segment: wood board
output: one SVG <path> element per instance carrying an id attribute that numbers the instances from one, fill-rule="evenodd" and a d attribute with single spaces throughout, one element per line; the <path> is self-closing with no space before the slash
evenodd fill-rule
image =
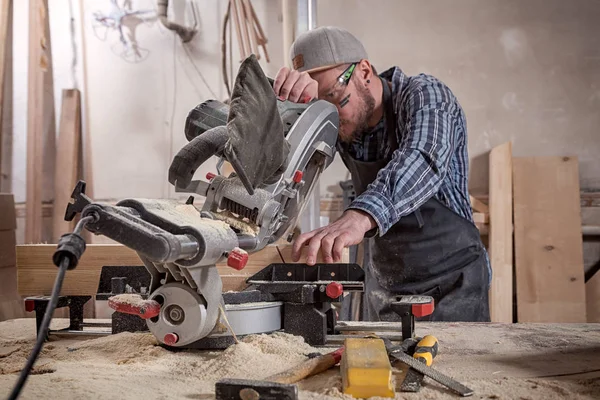
<path id="1" fill-rule="evenodd" d="M 53 83 L 52 54 L 49 25 L 48 6 L 48 0 L 30 0 L 29 5 L 28 111 L 27 134 L 27 165 L 26 204 L 27 214 L 25 228 L 25 242 L 30 243 L 38 243 L 47 239 L 44 234 L 42 219 L 42 203 L 53 200 L 55 160 L 55 123 Z"/>
<path id="2" fill-rule="evenodd" d="M 586 322 L 586 308 L 579 190 L 578 158 L 574 157 L 519 157 L 513 159 L 514 217 L 515 238 L 517 309 L 518 322 Z"/>
<path id="3" fill-rule="evenodd" d="M 12 130 L 13 106 L 13 65 L 13 0 L 0 0 L 0 192 L 12 193 L 12 152 L 13 134 Z"/>
<path id="4" fill-rule="evenodd" d="M 513 323 L 513 202 L 512 179 L 512 144 L 508 142 L 491 149 L 489 160 L 489 207 L 490 217 L 488 246 L 493 276 L 489 296 L 491 322 Z"/>
<path id="5" fill-rule="evenodd" d="M 136 266 L 143 265 L 136 252 L 122 245 L 110 245 L 92 244 L 87 247 L 76 268 L 67 272 L 61 291 L 62 295 L 96 295 L 102 266 Z M 49 295 L 52 290 L 56 272 L 56 268 L 52 262 L 52 256 L 56 248 L 56 244 L 41 244 L 39 245 L 20 245 L 16 247 L 18 278 L 18 293 L 24 296 L 35 295 Z M 269 264 L 282 262 L 282 257 L 285 262 L 291 262 L 292 245 L 269 245 L 260 251 L 249 255 L 249 260 L 245 268 L 241 271 L 237 271 L 229 267 L 224 263 L 217 264 L 218 270 L 223 279 L 223 291 L 238 290 L 245 287 L 244 280 Z M 348 262 L 349 251 L 345 249 L 343 262 Z"/>
<path id="6" fill-rule="evenodd" d="M 62 93 L 62 101 L 59 134 L 58 138 L 55 177 L 53 225 L 53 242 L 57 242 L 62 234 L 73 231 L 76 221 L 65 221 L 64 217 L 66 206 L 70 202 L 72 191 L 75 187 L 77 183 L 79 174 L 79 161 L 81 146 L 81 103 L 79 90 L 75 89 L 64 89 Z"/>

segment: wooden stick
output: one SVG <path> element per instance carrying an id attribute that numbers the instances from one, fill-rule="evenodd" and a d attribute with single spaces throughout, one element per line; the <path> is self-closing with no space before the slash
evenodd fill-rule
<path id="1" fill-rule="evenodd" d="M 238 43 L 240 54 L 241 59 L 245 59 L 247 56 L 246 49 L 242 37 L 241 31 L 240 20 L 238 12 L 236 0 L 230 0 L 232 7 L 233 16 L 232 23 L 235 18 L 235 24 Z"/>
<path id="2" fill-rule="evenodd" d="M 83 169 L 83 176 L 86 183 L 86 195 L 93 199 L 94 195 L 93 164 L 92 149 L 90 103 L 88 94 L 89 90 L 87 68 L 87 58 L 85 34 L 85 28 L 84 7 L 83 0 L 79 0 L 81 35 L 81 44 L 83 79 L 83 97 L 81 106 L 82 130 L 82 150 L 80 167 Z M 88 231 L 84 229 L 83 236 L 87 243 L 93 243 L 93 235 Z"/>
<path id="3" fill-rule="evenodd" d="M 81 122 L 80 91 L 76 89 L 65 89 L 63 92 L 59 134 L 57 150 L 57 164 L 55 178 L 55 194 L 53 220 L 53 241 L 57 242 L 61 235 L 72 231 L 75 226 L 75 221 L 64 221 L 64 212 L 67 205 L 70 201 L 72 191 L 78 181 L 79 161 L 79 156 L 81 144 Z"/>
<path id="4" fill-rule="evenodd" d="M 13 69 L 12 65 L 13 53 L 12 49 L 13 35 L 13 0 L 2 0 L 0 3 L 0 110 L 0 192 L 12 193 L 12 152 L 13 134 L 12 130 L 13 103 L 12 99 L 13 95 Z"/>
<path id="5" fill-rule="evenodd" d="M 267 43 L 267 39 L 262 28 L 260 21 L 258 18 L 254 9 L 251 2 L 249 2 L 249 5 L 253 21 L 255 23 L 259 33 L 258 36 L 261 40 L 262 42 L 266 44 Z"/>
<path id="6" fill-rule="evenodd" d="M 303 379 L 323 372 L 331 368 L 340 362 L 344 350 L 344 346 L 334 351 L 308 360 L 303 362 L 298 365 L 280 373 L 266 378 L 265 381 L 286 384 L 290 384 L 298 382 Z"/>
<path id="7" fill-rule="evenodd" d="M 246 21 L 243 4 L 242 0 L 234 0 L 237 4 L 237 9 L 240 15 L 238 16 L 240 24 L 240 28 L 243 36 L 244 42 L 245 54 L 244 58 L 248 57 L 252 51 Z"/>
<path id="8" fill-rule="evenodd" d="M 257 59 L 260 59 L 260 55 L 258 51 L 258 48 L 256 32 L 253 26 L 253 24 L 249 2 L 249 0 L 239 0 L 242 2 L 242 6 L 244 18 L 243 17 L 244 23 L 244 30 L 249 37 L 249 47 L 252 53 L 256 55 Z"/>

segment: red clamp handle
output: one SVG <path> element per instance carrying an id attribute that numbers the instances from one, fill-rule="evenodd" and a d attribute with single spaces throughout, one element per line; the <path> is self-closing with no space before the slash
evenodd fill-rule
<path id="1" fill-rule="evenodd" d="M 159 315 L 161 306 L 156 300 L 144 300 L 140 297 L 136 299 L 125 298 L 120 295 L 116 295 L 108 299 L 108 306 L 116 311 L 127 314 L 137 315 L 143 319 L 147 319 L 155 317 Z"/>
<path id="2" fill-rule="evenodd" d="M 432 301 L 428 303 L 414 304 L 412 306 L 412 313 L 413 313 L 415 317 L 423 317 L 432 314 L 434 310 L 434 302 Z"/>
<path id="3" fill-rule="evenodd" d="M 237 270 L 241 270 L 245 267 L 247 263 L 249 258 L 248 254 L 245 250 L 238 248 L 234 248 L 229 254 L 227 261 L 227 265 L 232 268 Z"/>

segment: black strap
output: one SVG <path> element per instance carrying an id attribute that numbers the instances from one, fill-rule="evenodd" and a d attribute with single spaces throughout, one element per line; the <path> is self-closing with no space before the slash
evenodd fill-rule
<path id="1" fill-rule="evenodd" d="M 382 99 L 384 107 L 385 128 L 390 148 L 390 154 L 394 152 L 399 146 L 397 138 L 396 127 L 396 122 L 390 85 L 389 85 L 388 81 L 380 77 L 382 83 L 383 89 Z"/>

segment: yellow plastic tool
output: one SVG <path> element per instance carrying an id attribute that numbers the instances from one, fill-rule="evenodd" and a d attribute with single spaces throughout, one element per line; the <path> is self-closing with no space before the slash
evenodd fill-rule
<path id="1" fill-rule="evenodd" d="M 383 340 L 372 338 L 347 338 L 344 345 L 345 349 L 341 361 L 342 389 L 344 394 L 348 394 L 356 398 L 367 398 L 375 396 L 386 397 L 395 397 L 394 388 L 392 382 L 392 370 L 388 355 Z"/>
<path id="2" fill-rule="evenodd" d="M 420 340 L 416 346 L 415 351 L 413 357 L 424 363 L 428 366 L 432 365 L 433 360 L 437 354 L 438 350 L 438 342 L 436 338 L 431 335 L 427 335 Z"/>

